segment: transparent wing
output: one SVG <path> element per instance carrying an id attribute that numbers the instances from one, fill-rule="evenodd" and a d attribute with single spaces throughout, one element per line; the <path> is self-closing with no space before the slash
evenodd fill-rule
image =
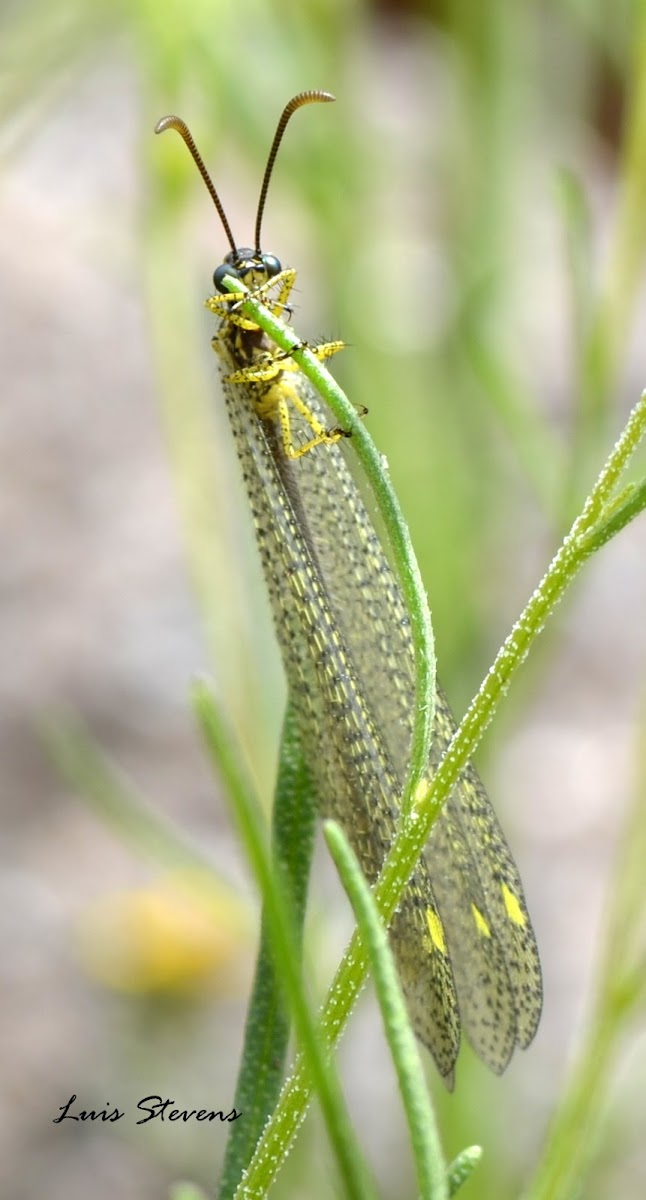
<path id="1" fill-rule="evenodd" d="M 536 1032 L 542 1008 L 542 979 L 537 945 L 524 897 L 519 872 L 483 786 L 473 766 L 467 766 L 432 831 L 425 854 L 454 963 L 458 999 L 466 1031 L 474 1047 L 495 1070 L 502 1070 L 508 1061 L 507 1047 L 511 1030 L 513 1034 L 511 1045 L 527 1046 Z M 445 696 L 438 690 L 436 713 L 436 727 L 430 764 L 436 766 L 456 727 Z M 501 1024 L 493 1039 L 488 1030 L 494 1016 Z"/>
<path id="2" fill-rule="evenodd" d="M 394 574 L 339 445 L 318 446 L 296 460 L 286 458 L 279 423 L 269 412 L 262 381 L 239 386 L 225 381 L 225 396 L 255 522 L 257 539 L 291 691 L 298 700 L 302 733 L 316 777 L 321 813 L 339 819 L 371 883 L 375 880 L 394 836 L 408 759 L 413 720 L 414 661 L 408 616 Z M 496 1072 L 504 1068 L 516 1044 L 527 1045 L 537 1026 L 541 1004 L 540 966 L 516 866 L 475 770 L 468 767 L 433 830 L 425 854 L 403 896 L 389 932 L 415 1031 L 431 1052 L 449 1088 L 460 1041 L 460 1018 L 477 1052 Z M 455 729 L 445 698 L 439 693 L 430 769 L 432 774 Z M 326 425 L 330 419 L 303 377 L 290 372 L 289 387 L 298 387 L 302 403 Z M 308 423 L 292 410 L 290 434 L 297 445 L 308 436 Z M 219 351 L 235 366 L 239 339 L 234 333 Z"/>

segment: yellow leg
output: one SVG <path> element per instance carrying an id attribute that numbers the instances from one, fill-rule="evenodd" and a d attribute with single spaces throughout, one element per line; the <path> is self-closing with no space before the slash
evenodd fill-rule
<path id="1" fill-rule="evenodd" d="M 285 369 L 283 363 L 276 360 L 276 356 L 270 351 L 257 358 L 253 364 L 231 373 L 226 378 L 229 383 L 265 382 L 276 378 Z"/>
<path id="2" fill-rule="evenodd" d="M 257 357 L 254 363 L 227 376 L 227 380 L 232 383 L 255 382 L 263 382 L 276 378 L 281 371 L 292 372 L 300 370 L 299 365 L 292 360 L 288 351 L 266 351 Z M 320 344 L 316 347 L 308 347 L 318 360 L 322 361 L 343 349 L 346 344 L 341 341 Z M 305 343 L 300 343 L 293 348 L 298 349 L 303 347 Z"/>
<path id="3" fill-rule="evenodd" d="M 251 330 L 257 329 L 257 323 L 235 311 L 235 307 L 251 297 L 266 305 L 274 316 L 279 317 L 284 310 L 294 285 L 296 274 L 294 268 L 289 268 L 256 286 L 250 288 L 250 293 L 234 292 L 219 294 L 208 298 L 205 303 L 208 309 L 224 320 L 228 320 L 241 328 Z M 270 295 L 278 283 L 279 289 L 277 295 Z"/>
<path id="4" fill-rule="evenodd" d="M 270 389 L 263 399 L 262 405 L 258 405 L 258 415 L 263 419 L 271 419 L 277 416 L 280 422 L 283 446 L 286 456 L 292 460 L 298 459 L 317 446 L 324 444 L 334 444 L 342 438 L 350 438 L 351 432 L 338 427 L 326 428 L 311 411 L 291 382 L 284 380 L 278 385 Z M 290 410 L 291 405 L 307 423 L 314 434 L 309 440 L 297 447 L 292 440 Z"/>
<path id="5" fill-rule="evenodd" d="M 345 343 L 342 341 L 330 341 L 332 342 L 322 343 L 317 346 L 311 346 L 306 343 L 300 343 L 294 347 L 295 350 L 302 349 L 308 349 L 318 361 L 322 362 L 345 348 Z M 283 369 L 286 371 L 296 371 L 301 370 L 299 366 L 291 357 L 290 352 L 281 351 L 277 354 L 277 358 L 284 359 Z"/>
<path id="6" fill-rule="evenodd" d="M 284 451 L 289 460 L 296 460 L 317 446 L 323 444 L 333 444 L 342 438 L 351 436 L 350 432 L 338 427 L 326 429 L 307 405 L 288 378 L 289 374 L 301 370 L 289 351 L 269 350 L 258 355 L 253 363 L 229 374 L 226 379 L 233 384 L 277 382 L 256 399 L 257 411 L 261 419 L 279 418 Z M 296 274 L 293 269 L 288 269 L 250 289 L 251 295 L 268 306 L 274 316 L 280 316 L 286 307 L 293 288 Z M 235 310 L 247 297 L 246 293 L 233 292 L 208 298 L 206 307 L 226 321 L 246 330 L 257 330 L 257 324 Z M 292 439 L 290 404 L 311 428 L 313 437 L 297 448 Z M 321 362 L 343 349 L 344 342 L 337 340 L 311 347 L 300 341 L 293 349 L 306 348 Z M 278 292 L 274 293 L 277 284 Z"/>
<path id="7" fill-rule="evenodd" d="M 280 391 L 276 403 L 277 411 L 281 427 L 283 446 L 286 456 L 292 460 L 298 459 L 317 446 L 323 444 L 331 444 L 339 440 L 345 434 L 341 430 L 328 430 L 320 423 L 295 390 L 290 385 L 285 385 Z M 293 443 L 291 433 L 291 423 L 289 409 L 290 403 L 303 418 L 304 418 L 312 430 L 313 436 L 303 445 L 296 447 Z"/>

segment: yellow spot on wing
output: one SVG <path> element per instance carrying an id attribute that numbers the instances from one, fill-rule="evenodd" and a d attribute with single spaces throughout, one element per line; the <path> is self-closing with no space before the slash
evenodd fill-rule
<path id="1" fill-rule="evenodd" d="M 491 937 L 491 932 L 488 923 L 476 905 L 472 903 L 471 907 L 478 932 L 485 937 Z"/>
<path id="2" fill-rule="evenodd" d="M 507 914 L 511 921 L 515 924 L 522 927 L 526 925 L 527 921 L 516 896 L 506 884 L 503 884 L 501 889 L 504 903 Z"/>
<path id="3" fill-rule="evenodd" d="M 446 946 L 443 927 L 442 923 L 436 911 L 429 907 L 426 911 L 427 922 L 433 946 L 437 949 L 444 955 L 446 954 Z"/>

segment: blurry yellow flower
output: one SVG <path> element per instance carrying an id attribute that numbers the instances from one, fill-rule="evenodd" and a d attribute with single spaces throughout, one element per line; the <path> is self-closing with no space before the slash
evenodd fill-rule
<path id="1" fill-rule="evenodd" d="M 91 906 L 82 919 L 79 929 L 79 949 L 84 966 L 96 980 L 115 990 L 132 993 L 174 993 L 193 994 L 209 987 L 215 990 L 231 990 L 232 981 L 237 982 L 245 966 L 251 942 L 252 920 L 250 909 L 235 893 L 204 872 L 184 872 L 168 876 L 153 885 L 103 896 Z"/>

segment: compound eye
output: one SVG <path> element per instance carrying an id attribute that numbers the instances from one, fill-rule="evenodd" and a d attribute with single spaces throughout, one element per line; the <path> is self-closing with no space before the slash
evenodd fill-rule
<path id="1" fill-rule="evenodd" d="M 262 257 L 262 261 L 268 277 L 270 278 L 278 274 L 282 271 L 282 266 L 279 260 L 275 256 L 263 254 Z"/>
<path id="2" fill-rule="evenodd" d="M 239 278 L 239 274 L 238 270 L 225 260 L 214 272 L 213 277 L 214 288 L 221 293 L 227 293 L 228 289 L 223 285 L 222 281 L 225 276 L 231 276 L 235 278 Z"/>

